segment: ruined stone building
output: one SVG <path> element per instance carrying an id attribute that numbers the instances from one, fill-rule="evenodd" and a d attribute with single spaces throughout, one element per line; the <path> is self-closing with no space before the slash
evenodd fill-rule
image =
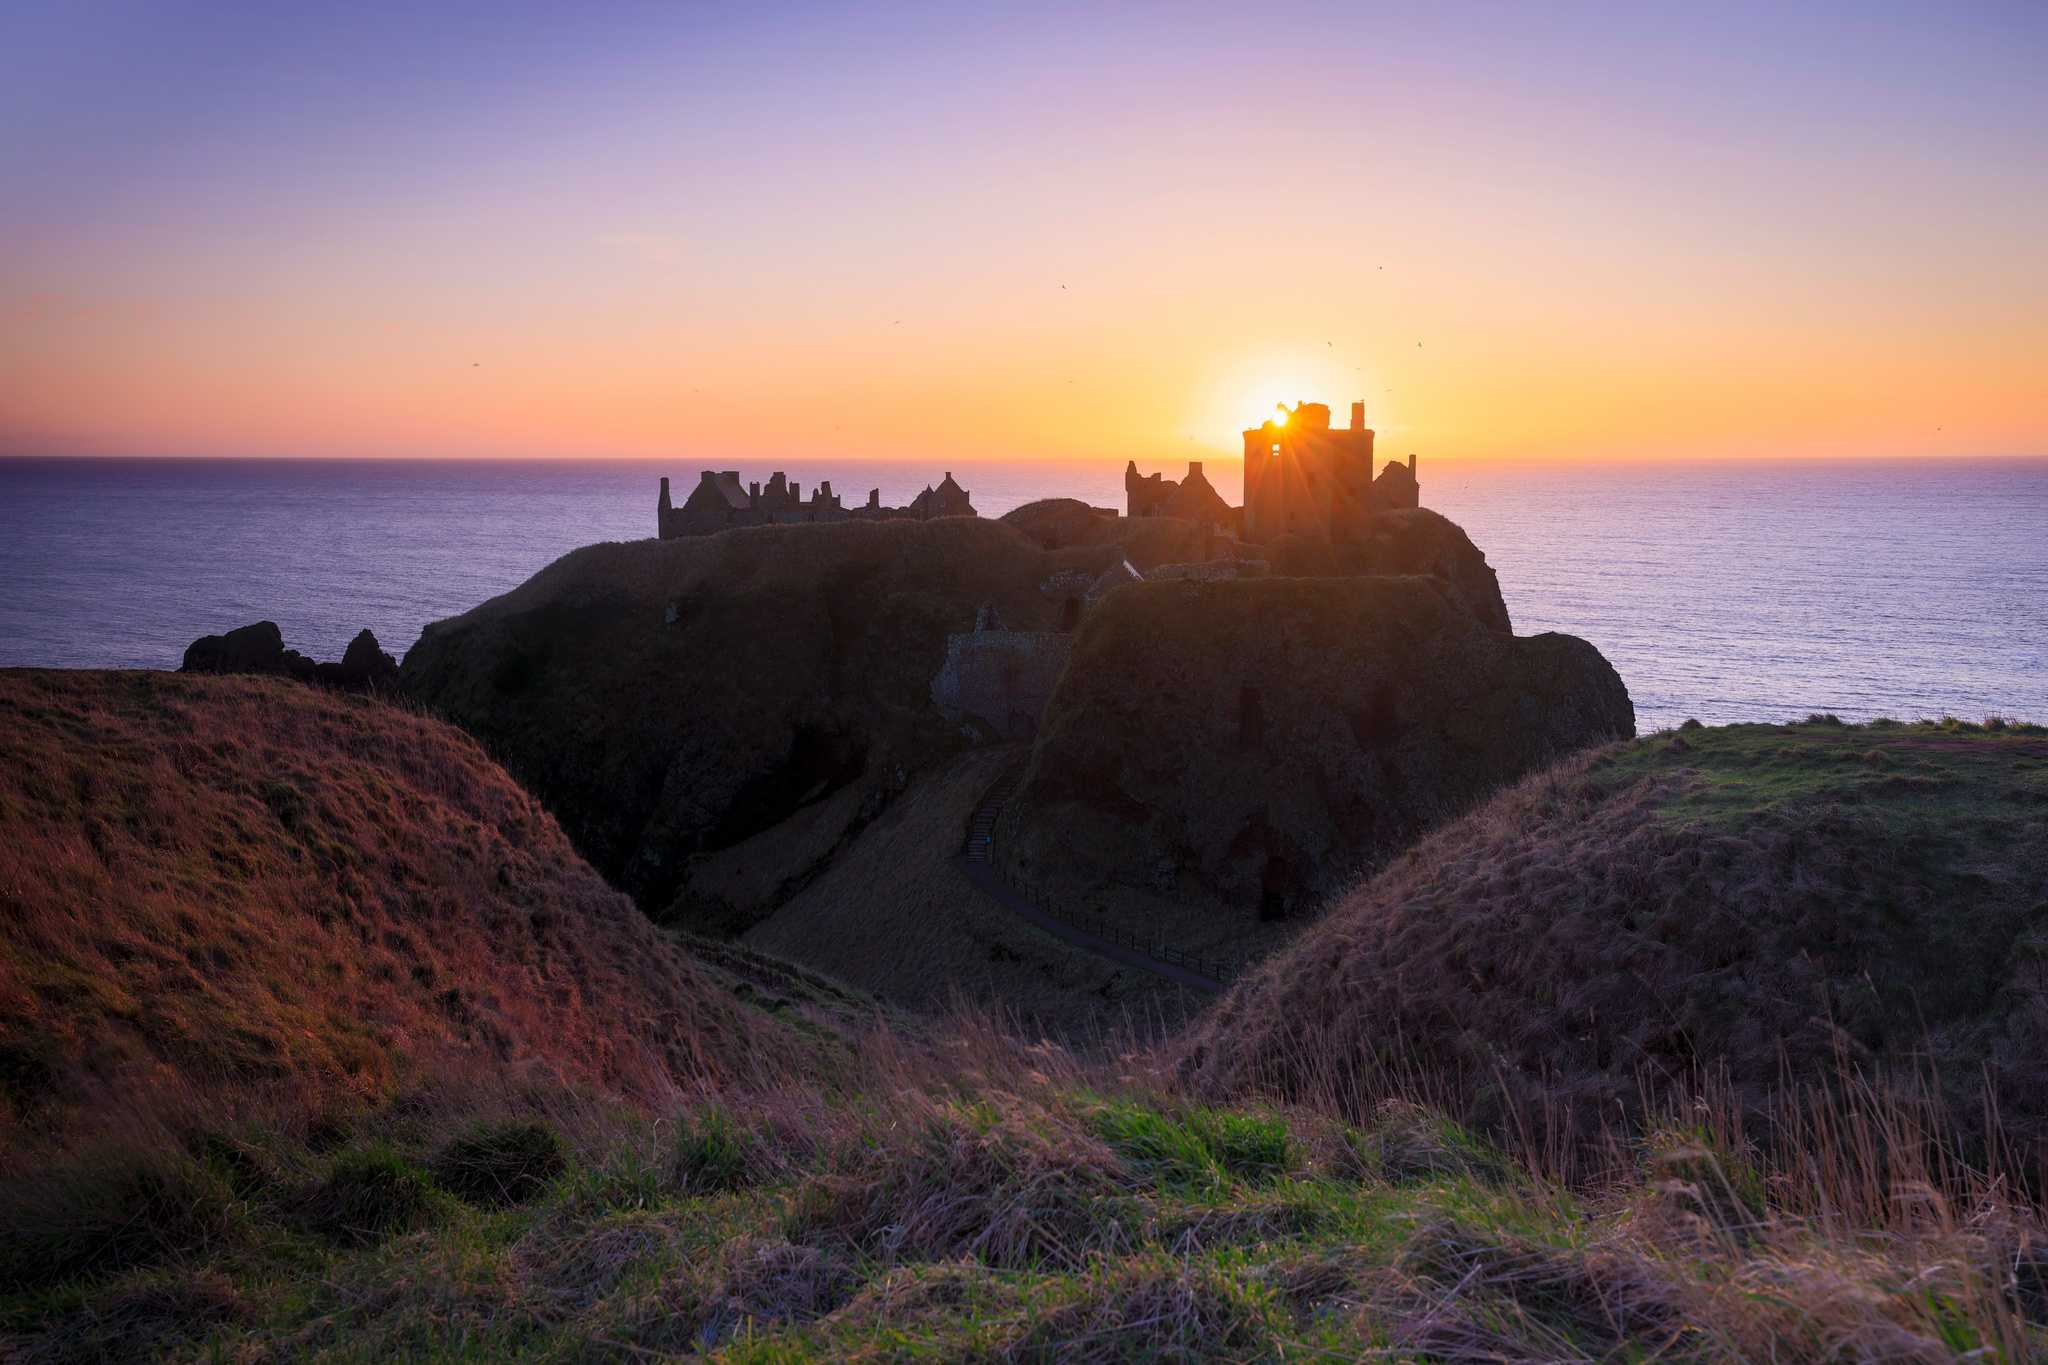
<path id="1" fill-rule="evenodd" d="M 947 470 L 939 486 L 928 486 L 905 508 L 890 508 L 880 505 L 879 490 L 871 490 L 865 505 L 847 509 L 828 481 L 821 481 L 809 501 L 802 498 L 799 486 L 777 470 L 764 486 L 759 481 L 743 486 L 736 471 L 704 471 L 698 484 L 679 508 L 672 503 L 669 480 L 662 477 L 657 507 L 658 538 L 666 539 L 703 535 L 739 526 L 858 520 L 909 519 L 976 515 L 969 495 Z"/>
<path id="2" fill-rule="evenodd" d="M 1200 462 L 1190 461 L 1186 478 L 1177 483 L 1157 473 L 1140 477 L 1133 460 L 1127 466 L 1125 474 L 1128 514 L 1132 518 L 1165 516 L 1213 526 L 1236 538 L 1242 529 L 1239 509 L 1230 506 L 1205 478 Z"/>
<path id="3" fill-rule="evenodd" d="M 868 509 L 882 516 L 900 515 L 920 519 L 953 516 L 973 516 L 977 514 L 971 503 L 970 496 L 954 479 L 951 471 L 946 471 L 941 482 L 936 488 L 928 486 L 904 509 L 880 509 L 878 490 L 871 490 Z"/>
<path id="4" fill-rule="evenodd" d="M 945 659 L 931 685 L 931 698 L 944 716 L 981 738 L 1023 739 L 1032 737 L 1071 656 L 1073 637 L 1083 613 L 1120 588 L 1146 578 L 1128 559 L 1122 556 L 1099 574 L 1075 568 L 1058 571 L 1040 583 L 1040 593 L 1059 606 L 1055 629 L 1026 631 L 1006 628 L 989 605 L 979 611 L 972 631 L 949 634 Z"/>
<path id="5" fill-rule="evenodd" d="M 1365 426 L 1363 401 L 1352 403 L 1349 429 L 1332 430 L 1328 405 L 1301 401 L 1288 415 L 1244 432 L 1244 475 L 1243 540 L 1257 543 L 1296 532 L 1346 540 L 1359 533 L 1372 513 L 1420 506 L 1414 455 L 1404 465 L 1391 463 L 1374 479 L 1374 431 Z"/>
<path id="6" fill-rule="evenodd" d="M 1219 541 L 1261 543 L 1295 533 L 1346 541 L 1362 533 L 1373 514 L 1420 506 L 1415 456 L 1374 471 L 1374 431 L 1365 426 L 1363 402 L 1353 402 L 1349 428 L 1332 430 L 1328 405 L 1302 401 L 1283 416 L 1244 432 L 1244 507 L 1231 507 L 1206 479 L 1201 462 L 1191 461 L 1183 480 L 1139 474 L 1135 461 L 1127 463 L 1124 479 L 1128 518 L 1175 518 L 1213 529 Z M 936 486 L 928 486 L 902 508 L 883 507 L 875 489 L 861 506 L 846 507 L 828 482 L 821 482 L 807 501 L 796 484 L 778 470 L 766 483 L 741 484 L 737 471 L 706 471 L 680 507 L 672 505 L 668 479 L 661 479 L 657 531 L 663 539 L 708 534 L 736 526 L 851 520 L 922 519 L 977 515 L 969 494 L 948 470 Z"/>

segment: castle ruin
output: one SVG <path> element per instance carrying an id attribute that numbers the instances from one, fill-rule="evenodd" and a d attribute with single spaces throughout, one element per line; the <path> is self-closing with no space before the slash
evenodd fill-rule
<path id="1" fill-rule="evenodd" d="M 1290 534 L 1311 534 L 1341 540 L 1354 538 L 1376 512 L 1417 508 L 1420 502 L 1414 455 L 1404 465 L 1391 461 L 1374 479 L 1374 431 L 1365 425 L 1364 402 L 1354 401 L 1348 429 L 1332 430 L 1328 405 L 1302 401 L 1281 417 L 1244 432 L 1244 474 L 1243 539 L 1257 544 Z"/>
<path id="2" fill-rule="evenodd" d="M 734 527 L 856 520 L 927 519 L 949 516 L 977 516 L 969 495 L 948 470 L 937 487 L 929 485 L 904 508 L 882 507 L 878 490 L 871 489 L 865 504 L 847 509 L 828 481 L 821 481 L 808 501 L 801 496 L 800 486 L 780 471 L 774 472 L 764 487 L 759 481 L 743 486 L 736 471 L 703 471 L 697 485 L 680 507 L 673 505 L 668 477 L 661 478 L 657 510 L 658 538 L 669 539 L 710 534 Z"/>
<path id="3" fill-rule="evenodd" d="M 944 715 L 978 737 L 1030 738 L 1067 665 L 1082 618 L 1112 592 L 1146 580 L 1208 582 L 1265 576 L 1270 565 L 1248 547 L 1296 534 L 1344 542 L 1362 536 L 1375 513 L 1419 507 L 1415 457 L 1389 463 L 1374 476 L 1374 432 L 1364 425 L 1364 403 L 1353 402 L 1349 429 L 1331 430 L 1327 405 L 1302 402 L 1244 434 L 1244 506 L 1230 506 L 1206 479 L 1201 462 L 1190 462 L 1183 480 L 1140 474 L 1133 460 L 1124 475 L 1128 519 L 1171 518 L 1206 528 L 1188 562 L 1158 564 L 1143 572 L 1121 554 L 1099 571 L 1067 567 L 1047 578 L 1039 590 L 1053 605 L 1053 629 L 1007 629 L 985 605 L 971 630 L 948 634 L 945 658 L 931 684 L 931 699 Z M 875 489 L 862 505 L 848 508 L 825 480 L 805 499 L 798 484 L 777 470 L 766 483 L 742 484 L 737 471 L 704 471 L 684 503 L 673 505 L 668 478 L 660 479 L 657 532 L 662 539 L 694 537 L 743 526 L 977 516 L 969 494 L 949 472 L 901 508 L 883 507 Z M 1091 515 L 1117 520 L 1113 508 L 1088 508 Z"/>
<path id="4" fill-rule="evenodd" d="M 1295 534 L 1345 541 L 1358 537 L 1374 514 L 1420 507 L 1416 457 L 1389 462 L 1374 475 L 1374 431 L 1365 425 L 1365 403 L 1353 401 L 1348 428 L 1332 429 L 1327 404 L 1303 401 L 1243 434 L 1243 507 L 1231 507 L 1207 480 L 1200 461 L 1191 461 L 1183 480 L 1139 474 L 1135 461 L 1128 462 L 1124 477 L 1128 518 L 1169 517 L 1212 528 L 1230 541 L 1259 544 Z M 736 526 L 977 516 L 969 494 L 949 472 L 901 508 L 882 507 L 878 490 L 870 490 L 866 503 L 848 509 L 827 480 L 819 483 L 809 499 L 779 470 L 767 482 L 742 485 L 737 471 L 706 471 L 680 507 L 672 503 L 668 478 L 661 478 L 657 513 L 658 535 L 664 539 L 710 534 Z"/>
<path id="5" fill-rule="evenodd" d="M 1232 507 L 1208 484 L 1200 462 L 1190 462 L 1186 478 L 1176 483 L 1160 474 L 1140 475 L 1134 461 L 1127 465 L 1125 480 L 1128 517 L 1171 517 L 1212 526 L 1239 541 L 1257 544 L 1295 533 L 1341 540 L 1352 539 L 1377 512 L 1418 508 L 1419 494 L 1415 457 L 1387 463 L 1374 478 L 1374 431 L 1365 426 L 1363 401 L 1352 403 L 1349 428 L 1332 430 L 1328 405 L 1303 401 L 1279 418 L 1243 432 L 1243 507 Z"/>

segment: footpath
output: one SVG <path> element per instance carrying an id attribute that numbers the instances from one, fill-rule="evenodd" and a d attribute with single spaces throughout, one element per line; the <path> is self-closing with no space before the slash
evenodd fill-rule
<path id="1" fill-rule="evenodd" d="M 1199 992 L 1221 993 L 1235 972 L 1234 964 L 1188 954 L 1172 946 L 1151 943 L 1100 916 L 1081 914 L 1038 904 L 1002 879 L 994 860 L 994 832 L 1004 806 L 1014 794 L 1024 774 L 1026 761 L 1022 756 L 999 775 L 972 816 L 960 864 L 969 881 L 991 899 L 1038 928 L 1075 947 L 1120 964 L 1157 975 Z"/>

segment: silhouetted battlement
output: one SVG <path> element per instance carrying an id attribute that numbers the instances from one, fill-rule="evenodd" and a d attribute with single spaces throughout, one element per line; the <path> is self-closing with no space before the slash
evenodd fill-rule
<path id="1" fill-rule="evenodd" d="M 866 504 L 848 510 L 827 480 L 820 482 L 809 501 L 802 498 L 799 485 L 777 470 L 764 486 L 757 481 L 742 487 L 737 471 L 704 471 L 697 486 L 680 507 L 672 504 L 669 479 L 661 478 L 657 512 L 658 537 L 664 539 L 703 535 L 739 526 L 856 520 L 909 519 L 977 515 L 968 494 L 947 471 L 938 486 L 927 486 L 907 507 L 882 507 L 878 490 L 870 490 Z"/>
<path id="2" fill-rule="evenodd" d="M 1328 405 L 1301 401 L 1292 411 L 1244 432 L 1244 497 L 1242 538 L 1257 543 L 1290 534 L 1319 535 L 1342 540 L 1358 534 L 1373 513 L 1419 507 L 1419 486 L 1413 454 L 1405 465 L 1390 463 L 1374 480 L 1374 431 L 1365 425 L 1364 402 L 1354 401 L 1348 429 L 1332 430 Z"/>
<path id="3" fill-rule="evenodd" d="M 1212 527 L 1230 540 L 1262 544 L 1290 534 L 1348 541 L 1361 533 L 1374 513 L 1420 507 L 1415 455 L 1374 472 L 1374 431 L 1365 426 L 1365 403 L 1353 401 L 1348 429 L 1332 429 L 1327 404 L 1307 401 L 1244 433 L 1244 507 L 1231 507 L 1206 479 L 1201 462 L 1190 461 L 1186 478 L 1175 482 L 1158 473 L 1141 476 L 1132 460 L 1124 471 L 1129 518 L 1169 517 Z M 819 483 L 810 500 L 779 470 L 764 484 L 741 484 L 737 471 L 705 471 L 681 507 L 672 504 L 668 478 L 660 481 L 657 534 L 664 539 L 707 534 L 737 526 L 849 520 L 918 519 L 977 515 L 969 495 L 949 472 L 901 508 L 883 507 L 875 489 L 861 506 L 846 508 L 828 481 Z"/>

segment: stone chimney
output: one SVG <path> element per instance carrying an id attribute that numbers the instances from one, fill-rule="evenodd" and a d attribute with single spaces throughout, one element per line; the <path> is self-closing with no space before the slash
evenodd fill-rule
<path id="1" fill-rule="evenodd" d="M 1365 429 L 1364 410 L 1364 402 L 1361 400 L 1351 403 L 1351 414 L 1350 429 L 1354 431 L 1361 431 Z"/>
<path id="2" fill-rule="evenodd" d="M 672 507 L 669 478 L 663 476 L 660 480 L 657 521 L 657 538 L 666 538 Z"/>

